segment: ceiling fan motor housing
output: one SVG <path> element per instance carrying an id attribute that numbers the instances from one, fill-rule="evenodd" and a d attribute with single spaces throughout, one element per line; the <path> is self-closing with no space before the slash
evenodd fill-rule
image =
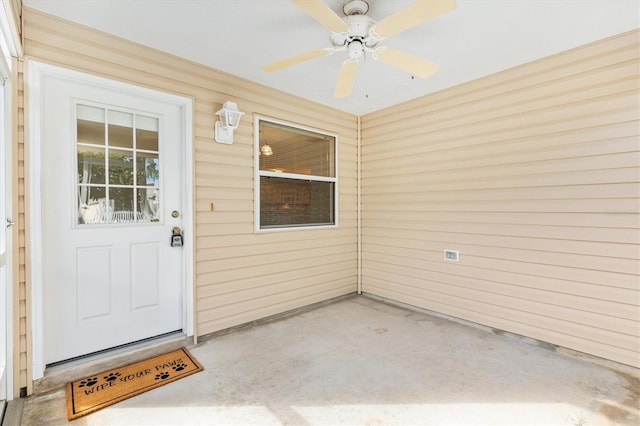
<path id="1" fill-rule="evenodd" d="M 347 32 L 341 33 L 336 33 L 332 32 L 330 39 L 334 47 L 350 46 L 353 41 L 359 41 L 362 45 L 370 48 L 376 45 L 379 39 L 371 36 L 370 31 L 376 22 L 373 19 L 365 15 L 360 15 L 359 14 L 346 16 L 344 19 L 348 26 Z"/>
<path id="2" fill-rule="evenodd" d="M 363 39 L 368 36 L 371 28 L 375 23 L 373 19 L 365 15 L 349 15 L 344 18 L 348 26 L 348 33 L 351 37 Z"/>

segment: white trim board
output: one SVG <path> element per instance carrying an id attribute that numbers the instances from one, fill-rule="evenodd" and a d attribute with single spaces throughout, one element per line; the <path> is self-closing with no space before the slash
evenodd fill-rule
<path id="1" fill-rule="evenodd" d="M 4 61 L 0 61 L 0 79 L 2 83 L 0 89 L 1 93 L 0 98 L 3 102 L 0 106 L 0 120 L 4 121 L 0 128 L 1 132 L 0 137 L 0 160 L 5 164 L 0 169 L 4 176 L 0 177 L 1 198 L 0 202 L 4 210 L 0 215 L 0 224 L 4 232 L 4 252 L 0 252 L 0 264 L 4 265 L 5 283 L 4 293 L 0 297 L 0 305 L 3 310 L 4 321 L 0 321 L 5 326 L 0 328 L 2 334 L 0 348 L 3 352 L 4 372 L 4 379 L 0 381 L 0 400 L 11 401 L 14 397 L 14 319 L 13 315 L 14 289 L 13 283 L 15 254 L 13 248 L 16 227 L 7 227 L 5 221 L 13 218 L 13 200 L 14 188 L 12 187 L 13 167 L 13 92 L 12 82 L 10 78 L 11 72 Z"/>

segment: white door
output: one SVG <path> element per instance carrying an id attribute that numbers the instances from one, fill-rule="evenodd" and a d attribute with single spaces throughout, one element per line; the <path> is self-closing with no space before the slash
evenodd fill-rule
<path id="1" fill-rule="evenodd" d="M 44 363 L 49 364 L 182 329 L 183 325 L 183 276 L 184 260 L 182 247 L 171 245 L 173 229 L 181 229 L 183 206 L 181 191 L 183 187 L 181 113 L 180 106 L 159 100 L 84 82 L 49 76 L 42 81 L 42 242 Z"/>

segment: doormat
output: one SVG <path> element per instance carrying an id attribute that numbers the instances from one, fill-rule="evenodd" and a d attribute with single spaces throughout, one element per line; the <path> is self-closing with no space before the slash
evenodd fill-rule
<path id="1" fill-rule="evenodd" d="M 197 361 L 184 347 L 177 350 L 141 361 L 95 374 L 66 384 L 67 407 L 67 416 L 70 421 L 126 399 L 198 372 L 204 369 Z"/>

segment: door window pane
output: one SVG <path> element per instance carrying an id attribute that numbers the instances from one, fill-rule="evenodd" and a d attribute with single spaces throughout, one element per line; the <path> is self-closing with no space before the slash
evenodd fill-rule
<path id="1" fill-rule="evenodd" d="M 138 153 L 137 158 L 137 185 L 142 186 L 150 185 L 153 186 L 158 186 L 159 182 L 159 163 L 158 154 L 144 153 Z"/>
<path id="2" fill-rule="evenodd" d="M 106 201 L 106 188 L 86 185 L 80 185 L 78 190 L 79 202 L 78 206 L 79 212 L 78 224 L 97 224 L 108 223 L 108 219 L 111 212 L 113 212 L 113 204 L 108 204 Z"/>
<path id="3" fill-rule="evenodd" d="M 77 153 L 78 159 L 78 183 L 83 185 L 92 184 L 105 184 L 105 149 L 102 147 L 88 146 L 78 145 Z"/>
<path id="4" fill-rule="evenodd" d="M 77 104 L 76 115 L 77 140 L 78 212 L 77 224 L 142 223 L 159 222 L 160 205 L 160 186 L 159 119 L 152 117 L 106 108 Z"/>
<path id="5" fill-rule="evenodd" d="M 133 151 L 110 150 L 109 161 L 109 185 L 133 185 L 133 178 L 134 166 L 133 157 L 134 159 Z"/>
<path id="6" fill-rule="evenodd" d="M 77 110 L 77 121 L 76 125 L 77 133 L 77 143 L 98 145 L 105 146 L 105 111 L 103 108 L 99 108 L 83 105 L 78 105 Z"/>
<path id="7" fill-rule="evenodd" d="M 155 222 L 159 221 L 158 215 L 159 211 L 159 193 L 158 188 L 151 187 L 147 188 L 138 188 L 137 193 L 138 211 L 141 215 L 144 222 Z"/>
<path id="8" fill-rule="evenodd" d="M 108 130 L 109 146 L 127 148 L 133 148 L 133 114 L 120 112 L 111 110 L 108 115 L 109 122 Z"/>
<path id="9" fill-rule="evenodd" d="M 136 118 L 136 148 L 139 150 L 158 151 L 158 119 L 156 118 L 142 116 L 138 115 Z"/>
<path id="10" fill-rule="evenodd" d="M 134 207 L 134 192 L 133 188 L 129 188 L 111 187 L 109 193 L 110 198 L 113 203 L 114 207 L 112 222 L 116 223 L 131 222 L 135 222 L 136 209 Z"/>

